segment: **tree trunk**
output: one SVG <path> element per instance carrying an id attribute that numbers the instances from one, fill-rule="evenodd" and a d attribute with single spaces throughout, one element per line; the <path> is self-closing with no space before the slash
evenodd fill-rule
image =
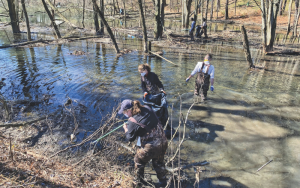
<path id="1" fill-rule="evenodd" d="M 282 15 L 282 6 L 283 0 L 280 0 L 279 11 L 279 15 Z"/>
<path id="2" fill-rule="evenodd" d="M 15 0 L 15 1 L 16 15 L 18 23 L 19 26 L 19 0 Z"/>
<path id="3" fill-rule="evenodd" d="M 125 0 L 123 0 L 123 4 L 124 14 L 124 26 L 126 29 L 126 13 Z"/>
<path id="4" fill-rule="evenodd" d="M 292 10 L 291 12 L 292 8 L 292 4 L 293 0 L 290 0 L 289 5 L 289 9 L 288 16 L 289 14 L 288 19 L 287 32 L 286 36 L 288 36 L 290 31 L 290 24 L 291 18 L 291 14 Z"/>
<path id="5" fill-rule="evenodd" d="M 279 9 L 279 0 L 274 0 L 274 2 L 267 2 L 268 6 L 268 11 L 265 12 L 268 12 L 267 17 L 266 32 L 267 34 L 266 39 L 266 43 L 264 44 L 264 48 L 265 52 L 268 52 L 273 50 L 273 47 L 275 38 L 277 19 L 277 17 Z"/>
<path id="6" fill-rule="evenodd" d="M 282 12 L 281 12 L 282 14 L 285 10 L 286 5 L 287 1 L 288 0 L 284 0 L 283 7 L 282 8 Z"/>
<path id="7" fill-rule="evenodd" d="M 93 10 L 94 10 L 93 14 L 95 29 L 96 33 L 98 34 L 100 29 L 99 24 L 98 18 L 98 14 L 94 5 L 93 6 Z"/>
<path id="8" fill-rule="evenodd" d="M 211 9 L 210 20 L 212 20 L 213 16 L 213 10 L 214 0 L 211 0 Z"/>
<path id="9" fill-rule="evenodd" d="M 96 5 L 96 0 L 92 0 L 94 6 L 98 14 L 101 19 L 101 20 L 104 24 L 107 30 L 108 34 L 109 34 L 112 41 L 114 45 L 115 49 L 117 53 L 120 53 L 119 49 L 114 36 L 110 28 L 110 27 L 105 19 L 103 14 L 100 10 L 97 4 Z"/>
<path id="10" fill-rule="evenodd" d="M 83 0 L 83 12 L 82 21 L 83 29 L 85 26 L 84 25 L 84 21 L 85 7 L 85 0 Z"/>
<path id="11" fill-rule="evenodd" d="M 44 3 L 46 1 L 50 7 L 54 10 L 55 10 L 56 14 L 59 15 L 60 18 L 62 19 L 68 24 L 72 27 L 76 28 L 78 27 L 73 24 L 60 13 L 57 9 L 50 1 L 51 0 L 42 0 Z M 54 19 L 54 18 L 52 15 L 53 19 Z M 49 11 L 48 7 L 47 8 Z"/>
<path id="12" fill-rule="evenodd" d="M 198 0 L 195 0 L 195 11 L 194 18 L 195 24 L 197 21 L 197 17 L 198 13 L 197 9 L 198 11 Z"/>
<path id="13" fill-rule="evenodd" d="M 262 35 L 263 45 L 266 44 L 266 34 L 267 36 L 266 29 L 266 9 L 265 5 L 264 0 L 261 0 L 262 17 Z M 264 50 L 265 52 L 265 49 Z"/>
<path id="14" fill-rule="evenodd" d="M 253 67 L 254 67 L 253 62 L 251 56 L 251 54 L 249 48 L 249 44 L 246 30 L 244 26 L 242 24 L 240 29 L 243 35 L 243 45 L 245 56 L 250 68 Z"/>
<path id="15" fill-rule="evenodd" d="M 192 1 L 193 0 L 183 0 L 182 5 L 182 28 L 188 28 L 189 26 L 189 19 L 190 9 Z"/>
<path id="16" fill-rule="evenodd" d="M 298 9 L 298 14 L 297 14 L 294 24 L 295 22 L 294 26 L 293 30 L 294 28 L 293 33 L 293 37 L 297 37 L 297 27 L 300 14 L 300 12 Z"/>
<path id="17" fill-rule="evenodd" d="M 31 35 L 29 21 L 25 5 L 25 0 L 21 0 L 23 12 L 25 16 L 27 29 L 27 40 L 30 41 L 31 41 Z"/>
<path id="18" fill-rule="evenodd" d="M 228 16 L 228 6 L 229 0 L 226 0 L 225 9 L 225 19 L 226 21 L 229 17 Z"/>
<path id="19" fill-rule="evenodd" d="M 52 15 L 48 8 L 46 3 L 45 0 L 42 0 L 43 5 L 45 9 L 45 10 L 47 13 L 52 23 L 52 25 L 54 28 L 56 34 L 58 38 L 61 38 L 61 36 L 57 26 L 53 17 L 52 16 Z"/>
<path id="20" fill-rule="evenodd" d="M 295 34 L 297 33 L 294 33 L 296 27 L 296 32 L 297 30 L 297 25 L 296 25 L 298 21 L 297 16 L 298 16 L 299 8 L 299 0 L 295 0 L 295 12 L 294 17 L 293 28 L 294 28 L 293 32 L 293 36 L 297 35 Z"/>
<path id="21" fill-rule="evenodd" d="M 113 14 L 114 16 L 116 12 L 115 5 L 115 0 L 113 0 Z"/>
<path id="22" fill-rule="evenodd" d="M 217 20 L 218 18 L 218 13 L 220 9 L 220 0 L 217 0 Z"/>
<path id="23" fill-rule="evenodd" d="M 142 0 L 138 0 L 139 6 L 140 20 L 141 18 L 142 24 L 143 33 L 144 45 L 144 52 L 146 53 L 148 52 L 147 45 L 147 31 L 145 21 L 143 10 Z"/>
<path id="24" fill-rule="evenodd" d="M 208 12 L 209 10 L 208 11 L 209 0 L 206 0 L 206 4 L 205 17 L 206 21 L 207 19 Z"/>
<path id="25" fill-rule="evenodd" d="M 203 24 L 204 12 L 204 1 L 206 0 L 201 0 L 201 26 Z"/>
<path id="26" fill-rule="evenodd" d="M 236 15 L 236 6 L 237 0 L 233 0 L 235 1 L 235 17 Z"/>
<path id="27" fill-rule="evenodd" d="M 11 22 L 13 33 L 20 33 L 19 23 L 18 18 L 16 13 L 15 2 L 14 0 L 7 0 L 8 4 L 9 11 L 9 15 L 11 20 Z"/>
<path id="28" fill-rule="evenodd" d="M 166 0 L 161 0 L 161 13 L 160 17 L 161 21 L 160 37 L 162 38 L 164 25 L 164 18 L 165 14 L 164 11 L 166 4 Z"/>
<path id="29" fill-rule="evenodd" d="M 100 9 L 103 14 L 104 17 L 104 0 L 100 0 Z M 103 34 L 104 34 L 104 24 L 102 20 L 100 23 L 100 33 Z M 98 14 L 100 17 L 99 13 Z"/>
<path id="30" fill-rule="evenodd" d="M 155 0 L 155 20 L 154 35 L 154 39 L 156 39 L 157 40 L 160 36 L 161 23 L 160 16 L 160 2 L 162 1 L 158 0 Z"/>
<path id="31" fill-rule="evenodd" d="M 55 17 L 55 11 L 56 10 L 52 9 L 52 15 L 54 19 Z M 55 0 L 54 0 L 53 4 L 55 7 Z"/>

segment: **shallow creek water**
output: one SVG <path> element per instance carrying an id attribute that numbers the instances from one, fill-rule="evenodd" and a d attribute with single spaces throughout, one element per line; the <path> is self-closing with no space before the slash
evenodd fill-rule
<path id="1" fill-rule="evenodd" d="M 90 41 L 81 41 L 64 44 L 30 48 L 14 48 L 0 49 L 0 75 L 5 78 L 6 85 L 1 90 L 1 94 L 8 100 L 24 99 L 39 100 L 46 95 L 50 96 L 49 111 L 64 103 L 68 97 L 74 99 L 88 107 L 86 116 L 92 120 L 80 123 L 79 131 L 92 131 L 98 128 L 99 120 L 109 112 L 123 99 L 129 98 L 141 100 L 142 94 L 140 84 L 140 77 L 136 67 L 142 63 L 149 63 L 152 69 L 160 78 L 168 95 L 169 106 L 173 105 L 172 124 L 176 127 L 178 123 L 179 105 L 178 95 L 182 96 L 182 110 L 184 114 L 193 102 L 194 78 L 188 83 L 184 82 L 198 61 L 202 61 L 206 52 L 214 54 L 212 63 L 215 67 L 215 93 L 209 92 L 209 99 L 204 103 L 198 103 L 192 109 L 188 119 L 186 138 L 181 151 L 182 164 L 205 160 L 209 161 L 210 165 L 203 168 L 201 186 L 208 187 L 298 187 L 300 183 L 300 152 L 299 145 L 300 117 L 299 104 L 300 77 L 299 58 L 291 57 L 265 57 L 257 50 L 251 50 L 255 65 L 268 67 L 266 70 L 258 69 L 248 72 L 244 54 L 241 50 L 217 45 L 201 45 L 198 54 L 176 53 L 170 48 L 153 48 L 153 51 L 163 50 L 164 57 L 180 66 L 176 67 L 162 59 L 144 56 L 142 52 L 142 44 L 140 40 L 125 36 L 119 36 L 120 49 L 128 48 L 134 51 L 118 58 L 113 49 L 102 43 Z M 0 44 L 8 43 L 7 36 L 11 36 L 2 30 L 0 34 Z M 69 55 L 75 50 L 85 51 L 87 55 L 77 56 Z M 274 160 L 256 174 L 256 170 L 271 159 Z M 192 169 L 186 171 L 189 176 L 194 177 Z"/>

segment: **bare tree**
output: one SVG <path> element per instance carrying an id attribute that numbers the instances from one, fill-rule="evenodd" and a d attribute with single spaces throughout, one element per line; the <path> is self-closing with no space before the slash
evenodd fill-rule
<path id="1" fill-rule="evenodd" d="M 298 17 L 298 12 L 300 12 L 299 9 L 299 0 L 295 0 L 295 10 L 294 17 L 293 28 L 294 28 L 293 32 L 293 36 L 296 36 L 297 35 L 296 30 L 297 32 Z"/>
<path id="2" fill-rule="evenodd" d="M 161 28 L 160 37 L 162 37 L 164 25 L 165 12 L 164 11 L 166 4 L 166 0 L 161 0 L 161 16 L 160 14 L 161 20 Z"/>
<path id="3" fill-rule="evenodd" d="M 283 0 L 280 0 L 279 11 L 279 15 L 282 15 L 282 8 Z"/>
<path id="4" fill-rule="evenodd" d="M 104 17 L 104 15 L 100 10 L 96 2 L 96 0 L 92 0 L 94 6 L 101 20 L 105 26 L 109 35 L 110 35 L 110 37 L 114 45 L 115 49 L 117 53 L 120 53 L 117 43 L 113 34 L 110 28 L 110 27 Z"/>
<path id="5" fill-rule="evenodd" d="M 220 9 L 220 0 L 217 0 L 217 20 L 218 18 L 218 13 Z"/>
<path id="6" fill-rule="evenodd" d="M 229 0 L 226 0 L 225 9 L 225 19 L 226 21 L 229 17 L 228 16 L 228 6 Z"/>
<path id="7" fill-rule="evenodd" d="M 261 1 L 262 21 L 263 42 L 263 46 L 264 52 L 268 52 L 273 50 L 273 48 L 275 37 L 276 29 L 277 17 L 279 9 L 279 0 L 266 1 L 262 0 Z"/>
<path id="8" fill-rule="evenodd" d="M 206 5 L 205 14 L 205 19 L 207 20 L 208 9 L 209 1 L 210 0 L 206 0 L 206 4 L 204 5 Z"/>
<path id="9" fill-rule="evenodd" d="M 213 16 L 213 12 L 214 0 L 211 0 L 211 9 L 210 20 L 212 20 Z M 196 0 L 196 1 L 197 1 L 198 0 Z"/>
<path id="10" fill-rule="evenodd" d="M 104 0 L 100 0 L 100 9 L 103 14 L 104 17 Z M 100 33 L 103 34 L 104 34 L 104 24 L 102 20 L 100 23 Z"/>
<path id="11" fill-rule="evenodd" d="M 292 4 L 293 0 L 290 0 L 289 5 L 288 16 L 289 14 L 288 19 L 287 32 L 286 36 L 288 36 L 290 31 L 290 24 L 291 18 L 291 14 L 292 10 L 291 12 L 292 8 Z"/>
<path id="12" fill-rule="evenodd" d="M 29 21 L 25 5 L 25 0 L 21 0 L 23 12 L 25 16 L 27 29 L 27 40 L 30 41 L 31 41 L 31 35 Z"/>
<path id="13" fill-rule="evenodd" d="M 99 34 L 100 32 L 99 33 L 100 28 L 99 25 L 98 14 L 94 5 L 93 6 L 93 14 L 95 29 L 96 33 Z"/>
<path id="14" fill-rule="evenodd" d="M 18 17 L 16 11 L 15 5 L 15 1 L 13 0 L 7 0 L 8 4 L 9 11 L 9 15 L 11 20 L 11 24 L 13 32 L 14 33 L 20 33 L 20 30 Z"/>
<path id="15" fill-rule="evenodd" d="M 145 21 L 143 9 L 142 2 L 142 0 L 138 0 L 139 6 L 140 18 L 142 21 L 143 36 L 144 42 L 144 52 L 146 53 L 148 52 L 147 45 L 147 31 Z"/>
<path id="16" fill-rule="evenodd" d="M 282 6 L 281 16 L 282 14 L 285 10 L 286 5 L 287 1 L 288 0 L 284 0 L 283 7 Z"/>
<path id="17" fill-rule="evenodd" d="M 298 9 L 296 17 L 294 23 L 293 33 L 293 37 L 297 37 L 297 30 L 298 22 L 300 13 L 299 6 Z"/>
<path id="18" fill-rule="evenodd" d="M 49 9 L 48 8 L 46 3 L 45 0 L 42 0 L 42 2 L 44 6 L 45 10 L 47 13 L 52 23 L 52 25 L 54 28 L 56 34 L 58 38 L 61 38 L 61 36 L 57 26 L 53 17 Z"/>
<path id="19" fill-rule="evenodd" d="M 188 28 L 189 26 L 189 17 L 190 11 L 192 0 L 183 0 L 182 9 L 182 28 Z"/>
<path id="20" fill-rule="evenodd" d="M 160 12 L 161 14 L 160 9 L 160 2 L 162 1 L 158 0 L 155 0 L 155 21 L 154 34 L 154 38 L 157 39 L 162 35 L 160 35 L 161 29 L 161 25 Z"/>
<path id="21" fill-rule="evenodd" d="M 84 25 L 84 21 L 85 7 L 85 0 L 83 0 L 83 12 L 82 21 L 83 29 L 85 26 Z"/>

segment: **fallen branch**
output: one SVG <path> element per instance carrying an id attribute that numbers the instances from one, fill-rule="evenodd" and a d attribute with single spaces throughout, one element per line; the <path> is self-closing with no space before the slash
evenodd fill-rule
<path id="1" fill-rule="evenodd" d="M 15 47 L 24 46 L 29 44 L 40 43 L 38 42 L 44 43 L 48 43 L 56 41 L 58 42 L 59 40 L 66 39 L 70 39 L 72 41 L 78 40 L 82 40 L 94 38 L 102 38 L 102 36 L 98 37 L 100 36 L 90 36 L 86 37 L 81 37 L 77 38 L 71 37 L 65 37 L 67 38 L 62 37 L 61 39 L 55 40 L 45 40 L 41 39 L 33 41 L 29 41 L 21 43 L 13 44 L 8 45 L 0 46 L 0 50 L 2 48 L 6 48 Z"/>
<path id="2" fill-rule="evenodd" d="M 197 162 L 189 164 L 179 168 L 174 168 L 174 169 L 166 167 L 168 171 L 173 173 L 179 170 L 181 170 L 193 167 L 194 166 L 204 166 L 209 164 L 209 162 L 205 161 L 201 161 L 203 162 Z"/>
<path id="3" fill-rule="evenodd" d="M 0 124 L 0 127 L 12 127 L 25 126 L 25 125 L 34 123 L 45 119 L 49 116 L 53 115 L 59 111 L 60 110 L 58 110 L 54 112 L 49 115 L 44 116 L 36 118 L 31 120 L 19 122 L 9 123 Z"/>
<path id="4" fill-rule="evenodd" d="M 266 163 L 257 170 L 256 172 L 260 171 L 260 170 L 273 161 L 273 159 L 272 159 Z"/>
<path id="5" fill-rule="evenodd" d="M 165 58 L 161 56 L 156 53 L 149 51 L 151 53 L 159 57 L 172 64 L 176 66 L 180 66 L 176 64 L 169 60 L 168 60 Z"/>

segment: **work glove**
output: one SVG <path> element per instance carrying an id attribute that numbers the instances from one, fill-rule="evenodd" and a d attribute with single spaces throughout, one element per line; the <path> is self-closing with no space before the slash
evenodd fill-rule
<path id="1" fill-rule="evenodd" d="M 188 82 L 190 78 L 188 78 L 187 77 L 186 82 Z"/>
<path id="2" fill-rule="evenodd" d="M 210 87 L 211 91 L 214 91 L 214 86 L 212 86 Z"/>
<path id="3" fill-rule="evenodd" d="M 146 98 L 146 95 L 149 93 L 145 92 L 144 94 L 144 98 Z"/>

